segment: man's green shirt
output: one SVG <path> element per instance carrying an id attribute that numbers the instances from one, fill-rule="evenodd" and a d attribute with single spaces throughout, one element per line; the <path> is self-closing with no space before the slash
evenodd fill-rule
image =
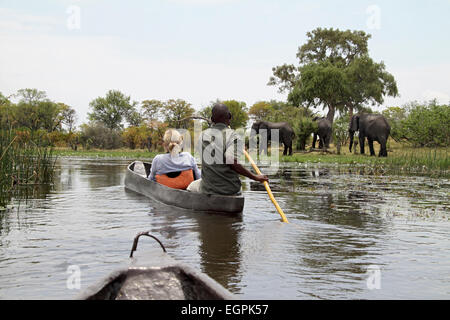
<path id="1" fill-rule="evenodd" d="M 233 170 L 230 165 L 234 163 L 234 159 L 238 159 L 242 152 L 243 145 L 235 131 L 229 128 L 224 123 L 215 123 L 212 127 L 207 129 L 203 132 L 201 141 L 202 145 L 202 173 L 201 192 L 209 194 L 233 195 L 239 193 L 241 189 L 241 182 L 238 173 Z"/>

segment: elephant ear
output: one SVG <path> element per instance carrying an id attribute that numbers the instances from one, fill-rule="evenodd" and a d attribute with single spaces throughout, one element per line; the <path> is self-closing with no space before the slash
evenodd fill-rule
<path id="1" fill-rule="evenodd" d="M 352 116 L 349 129 L 350 131 L 355 132 L 359 130 L 359 116 L 357 115 L 353 115 L 355 116 Z"/>
<path id="2" fill-rule="evenodd" d="M 269 128 L 268 124 L 265 122 L 261 122 L 259 126 L 260 131 L 261 129 L 265 129 L 268 130 Z"/>
<path id="3" fill-rule="evenodd" d="M 252 136 L 259 133 L 259 129 L 260 121 L 257 121 L 253 123 L 251 129 L 251 136 Z"/>

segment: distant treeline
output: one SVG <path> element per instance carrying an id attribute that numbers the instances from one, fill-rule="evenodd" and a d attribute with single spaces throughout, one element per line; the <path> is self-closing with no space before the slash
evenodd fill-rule
<path id="1" fill-rule="evenodd" d="M 75 150 L 80 146 L 86 149 L 94 148 L 107 149 L 127 148 L 136 149 L 161 150 L 162 136 L 167 128 L 184 128 L 193 132 L 193 120 L 179 121 L 194 115 L 210 118 L 212 105 L 218 101 L 212 101 L 208 106 L 197 112 L 189 102 L 181 99 L 170 99 L 166 101 L 150 99 L 139 102 L 131 100 L 131 97 L 117 90 L 109 90 L 105 96 L 96 98 L 91 101 L 88 122 L 75 127 L 77 116 L 74 108 L 63 103 L 49 100 L 45 92 L 34 89 L 20 89 L 13 97 L 17 102 L 12 102 L 12 97 L 6 97 L 0 93 L 0 122 L 2 130 L 13 130 L 22 136 L 31 135 L 40 137 L 42 146 L 70 147 Z M 413 102 L 401 107 L 389 107 L 382 112 L 392 126 L 391 135 L 396 141 L 402 141 L 417 147 L 445 147 L 450 145 L 450 109 L 448 105 L 440 105 L 435 101 L 424 103 Z M 231 125 L 234 129 L 245 127 L 254 121 L 261 120 L 276 122 L 286 121 L 294 128 L 296 136 L 296 148 L 303 151 L 317 125 L 312 119 L 318 115 L 317 110 L 303 106 L 295 106 L 288 102 L 276 101 L 259 101 L 248 108 L 245 102 L 234 100 L 220 101 L 228 106 L 233 116 Z M 345 144 L 348 138 L 348 127 L 350 114 L 344 110 L 336 113 L 333 123 L 333 138 L 335 143 Z M 372 109 L 365 107 L 359 107 L 354 111 L 373 113 Z"/>

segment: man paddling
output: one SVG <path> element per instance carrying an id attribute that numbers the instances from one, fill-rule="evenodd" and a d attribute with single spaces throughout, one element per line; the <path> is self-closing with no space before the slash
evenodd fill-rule
<path id="1" fill-rule="evenodd" d="M 239 138 L 235 131 L 229 128 L 232 116 L 227 106 L 221 103 L 216 103 L 212 109 L 212 114 L 211 118 L 213 125 L 202 133 L 200 140 L 202 149 L 202 179 L 194 181 L 188 186 L 187 190 L 195 192 L 200 192 L 210 194 L 233 195 L 241 194 L 241 182 L 238 175 L 246 176 L 251 179 L 262 183 L 269 180 L 266 175 L 255 175 L 240 164 L 239 165 L 238 159 L 242 152 L 243 144 L 239 142 Z"/>

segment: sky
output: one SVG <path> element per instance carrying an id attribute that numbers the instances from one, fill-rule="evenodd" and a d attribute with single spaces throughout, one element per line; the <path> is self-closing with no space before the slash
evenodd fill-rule
<path id="1" fill-rule="evenodd" d="M 100 96 L 105 96 L 108 90 L 118 89 L 136 101 L 148 99 L 185 99 L 198 111 L 217 99 L 222 100 L 233 99 L 246 102 L 249 107 L 259 100 L 286 100 L 286 94 L 280 94 L 276 87 L 266 85 L 272 73 L 272 67 L 286 63 L 298 65 L 296 55 L 298 48 L 307 41 L 306 33 L 318 27 L 357 30 L 362 30 L 370 34 L 369 55 L 377 62 L 384 61 L 387 71 L 394 75 L 401 95 L 396 98 L 387 97 L 384 103 L 374 110 L 381 110 L 389 106 L 401 106 L 412 101 L 424 102 L 435 98 L 441 103 L 450 103 L 450 40 L 450 0 L 410 1 L 319 0 L 315 1 L 224 0 L 134 0 L 126 1 L 104 0 L 0 0 L 0 92 L 8 96 L 23 88 L 35 88 L 45 91 L 52 101 L 66 103 L 76 110 L 79 118 L 78 124 L 85 122 L 90 101 Z"/>

